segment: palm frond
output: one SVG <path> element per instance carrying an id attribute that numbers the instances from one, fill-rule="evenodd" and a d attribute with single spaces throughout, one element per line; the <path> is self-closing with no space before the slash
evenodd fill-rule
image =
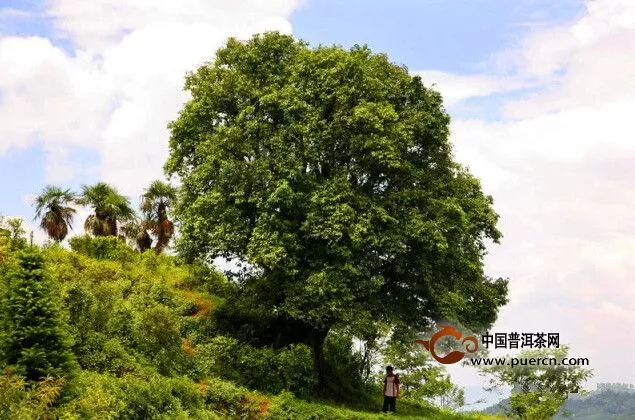
<path id="1" fill-rule="evenodd" d="M 131 204 L 129 198 L 122 195 L 113 187 L 103 181 L 91 186 L 82 185 L 82 192 L 80 197 L 77 201 L 82 204 L 92 206 L 95 213 L 91 215 L 93 219 L 90 223 L 93 234 L 102 236 L 113 235 L 117 235 L 117 228 L 119 223 L 123 223 L 136 219 L 136 213 Z M 99 220 L 98 224 L 94 219 Z"/>
<path id="2" fill-rule="evenodd" d="M 43 190 L 41 194 L 37 196 L 34 203 L 35 207 L 35 219 L 41 219 L 40 227 L 47 232 L 49 237 L 59 242 L 65 238 L 72 227 L 72 221 L 76 210 L 67 204 L 74 202 L 76 198 L 73 192 L 68 189 L 64 190 L 56 186 L 48 185 Z"/>

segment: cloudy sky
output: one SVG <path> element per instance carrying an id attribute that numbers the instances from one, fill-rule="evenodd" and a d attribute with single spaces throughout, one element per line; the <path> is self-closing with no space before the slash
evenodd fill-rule
<path id="1" fill-rule="evenodd" d="M 511 278 L 510 303 L 503 310 L 493 332 L 560 332 L 561 341 L 572 346 L 572 356 L 590 358 L 597 382 L 635 381 L 635 363 L 629 358 L 635 345 L 635 286 L 631 274 L 635 268 L 635 104 L 635 2 L 631 0 L 395 0 L 391 1 L 281 0 L 126 0 L 0 0 L 0 214 L 32 217 L 31 198 L 48 182 L 73 188 L 102 179 L 134 198 L 150 180 L 160 177 L 167 152 L 167 124 L 187 98 L 181 90 L 184 72 L 209 59 L 229 35 L 244 38 L 265 30 L 281 30 L 317 44 L 368 44 L 373 50 L 385 52 L 442 92 L 452 117 L 452 136 L 456 157 L 481 178 L 486 192 L 494 196 L 504 240 L 487 257 L 488 273 Z M 451 370 L 463 384 L 479 384 L 479 377 L 458 368 Z"/>

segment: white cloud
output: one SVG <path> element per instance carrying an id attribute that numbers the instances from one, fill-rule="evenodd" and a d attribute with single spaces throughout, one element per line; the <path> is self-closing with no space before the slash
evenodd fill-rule
<path id="1" fill-rule="evenodd" d="M 495 124 L 480 120 L 455 120 L 452 127 L 457 159 L 467 163 L 496 201 L 504 237 L 501 247 L 494 247 L 487 261 L 490 274 L 511 276 L 511 303 L 503 309 L 497 328 L 501 331 L 519 329 L 558 329 L 564 342 L 572 343 L 576 356 L 590 356 L 599 381 L 627 380 L 635 375 L 635 367 L 617 364 L 602 351 L 609 347 L 623 360 L 627 360 L 635 335 L 621 333 L 620 327 L 632 329 L 635 290 L 629 276 L 635 269 L 635 226 L 630 211 L 635 205 L 635 141 L 631 140 L 635 127 L 635 58 L 631 51 L 635 41 L 635 3 L 631 0 L 588 0 L 586 13 L 576 22 L 554 28 L 537 28 L 517 49 L 500 55 L 489 73 L 463 77 L 436 71 L 420 72 L 427 84 L 435 82 L 451 107 L 465 100 L 533 86 L 535 94 L 505 104 L 506 119 Z M 269 28 L 290 32 L 289 14 L 299 4 L 297 0 L 253 0 L 240 2 L 192 0 L 174 2 L 145 0 L 109 1 L 49 0 L 47 14 L 54 17 L 58 33 L 76 47 L 72 54 L 39 37 L 0 37 L 0 152 L 39 143 L 48 151 L 48 181 L 67 179 L 72 174 L 67 152 L 81 146 L 99 152 L 101 177 L 135 198 L 150 179 L 160 176 L 167 149 L 166 122 L 173 118 L 186 97 L 181 90 L 184 72 L 209 59 L 229 34 L 243 38 Z M 513 76 L 497 77 L 501 62 Z M 86 214 L 76 216 L 76 230 L 80 229 Z"/>
<path id="2" fill-rule="evenodd" d="M 0 154 L 14 147 L 25 147 L 33 143 L 37 136 L 45 139 L 44 146 L 51 149 L 63 146 L 72 146 L 84 144 L 86 138 L 93 141 L 97 135 L 100 120 L 103 120 L 109 98 L 104 88 L 104 76 L 99 73 L 83 55 L 73 58 L 69 57 L 61 50 L 53 46 L 49 40 L 36 37 L 25 38 L 9 37 L 0 39 L 0 122 Z"/>
<path id="3" fill-rule="evenodd" d="M 635 41 L 635 3 L 628 0 L 588 0 L 586 13 L 570 25 L 535 31 L 517 49 L 500 55 L 514 69 L 513 78 L 536 83 L 533 94 L 505 102 L 505 119 L 495 123 L 480 119 L 456 120 L 451 125 L 456 158 L 468 165 L 474 174 L 481 178 L 485 190 L 495 197 L 495 207 L 501 215 L 500 227 L 505 236 L 500 246 L 494 246 L 486 261 L 489 274 L 510 276 L 510 303 L 503 309 L 494 330 L 501 332 L 554 330 L 560 332 L 562 342 L 572 344 L 572 356 L 590 357 L 597 381 L 632 381 L 635 371 L 633 364 L 617 364 L 614 360 L 629 360 L 630 350 L 635 344 L 635 311 L 635 288 L 630 274 L 635 271 L 635 221 L 632 216 L 635 199 L 635 119 L 635 62 L 631 51 Z M 477 75 L 470 91 L 464 84 L 471 79 L 445 77 L 453 85 L 446 87 L 446 92 L 458 91 L 457 98 L 480 95 L 506 83 L 507 79 L 485 83 Z"/>
<path id="4" fill-rule="evenodd" d="M 229 35 L 244 39 L 255 33 L 269 30 L 292 31 L 288 18 L 299 0 L 253 0 L 241 2 L 190 0 L 182 2 L 162 2 L 139 0 L 125 2 L 62 0 L 50 0 L 46 14 L 53 16 L 58 34 L 77 47 L 71 54 L 41 37 L 0 37 L 0 155 L 11 149 L 41 144 L 47 152 L 47 182 L 63 182 L 73 175 L 76 169 L 67 160 L 69 150 L 79 147 L 98 151 L 100 159 L 100 178 L 115 184 L 125 193 L 136 196 L 151 179 L 162 176 L 162 166 L 167 154 L 167 122 L 175 118 L 186 96 L 182 89 L 185 73 L 211 58 Z"/>
<path id="5" fill-rule="evenodd" d="M 551 81 L 549 88 L 531 97 L 508 104 L 507 110 L 509 117 L 520 118 L 582 106 L 595 106 L 626 98 L 635 99 L 635 57 L 632 53 L 632 47 L 635 36 L 635 6 L 631 0 L 587 0 L 585 14 L 573 24 L 540 32 L 528 37 L 518 50 L 511 53 L 508 57 L 516 68 L 527 77 L 536 77 Z"/>
<path id="6" fill-rule="evenodd" d="M 168 34 L 170 25 L 195 26 L 205 26 L 218 29 L 221 34 L 247 35 L 251 33 L 273 28 L 291 30 L 287 18 L 298 4 L 300 0 L 256 0 L 234 1 L 212 0 L 182 0 L 177 2 L 146 0 L 131 0 L 124 2 L 114 2 L 107 0 L 96 0 L 88 2 L 77 0 L 49 0 L 49 13 L 55 17 L 57 26 L 61 32 L 73 40 L 82 49 L 100 51 L 118 42 L 124 35 L 148 26 L 155 25 L 166 27 Z M 180 45 L 180 48 L 193 48 L 203 40 L 214 43 L 219 39 L 190 39 L 195 45 Z"/>
<path id="7" fill-rule="evenodd" d="M 492 94 L 512 91 L 518 89 L 523 88 L 528 86 L 528 82 L 517 78 L 502 78 L 494 76 L 484 75 L 474 75 L 462 76 L 440 71 L 431 70 L 417 72 L 415 73 L 421 76 L 424 83 L 427 86 L 435 85 L 435 89 L 439 91 L 443 96 L 446 106 L 452 106 L 464 100 L 472 98 L 488 96 Z"/>

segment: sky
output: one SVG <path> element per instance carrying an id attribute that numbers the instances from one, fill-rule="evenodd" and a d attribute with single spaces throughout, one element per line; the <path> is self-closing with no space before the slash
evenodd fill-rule
<path id="1" fill-rule="evenodd" d="M 105 0 L 0 0 L 0 214 L 24 217 L 32 228 L 32 198 L 48 183 L 74 188 L 103 179 L 135 199 L 152 179 L 160 178 L 167 153 L 168 124 L 188 97 L 182 90 L 184 73 L 211 58 L 229 35 L 244 39 L 259 31 L 278 30 L 307 40 L 311 44 L 368 45 L 375 51 L 384 53 L 442 93 L 451 119 L 451 138 L 456 158 L 481 179 L 484 191 L 493 196 L 504 236 L 500 245 L 491 246 L 485 263 L 488 275 L 510 278 L 510 303 L 503 308 L 492 332 L 559 332 L 562 343 L 571 345 L 573 357 L 589 357 L 595 376 L 591 382 L 635 382 L 635 366 L 630 357 L 635 340 L 635 220 L 631 213 L 635 203 L 635 59 L 635 3 L 631 0 L 400 0 L 389 1 L 283 0 L 180 0 L 176 1 L 130 0 L 121 3 Z M 454 378 L 463 385 L 475 386 L 483 382 L 477 375 L 457 366 L 450 368 Z"/>

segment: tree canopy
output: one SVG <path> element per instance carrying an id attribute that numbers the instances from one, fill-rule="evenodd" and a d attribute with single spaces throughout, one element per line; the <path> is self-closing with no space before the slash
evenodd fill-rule
<path id="1" fill-rule="evenodd" d="M 74 194 L 68 189 L 64 190 L 56 186 L 49 185 L 44 188 L 41 194 L 37 196 L 34 203 L 36 209 L 35 218 L 40 220 L 40 227 L 45 230 L 50 238 L 58 242 L 64 240 L 72 227 L 72 223 L 76 210 L 69 205 L 75 200 Z"/>
<path id="2" fill-rule="evenodd" d="M 95 212 L 87 217 L 84 226 L 85 230 L 96 236 L 117 236 L 119 224 L 135 219 L 135 212 L 130 203 L 128 198 L 120 194 L 115 188 L 108 184 L 103 182 L 99 182 L 91 186 L 84 185 L 80 196 L 76 201 L 80 204 L 92 207 Z"/>
<path id="3" fill-rule="evenodd" d="M 219 256 L 248 263 L 252 269 L 240 286 L 253 297 L 252 305 L 279 322 L 276 336 L 289 335 L 288 331 L 309 331 L 307 340 L 318 351 L 329 328 L 372 320 L 422 329 L 437 319 L 453 320 L 476 330 L 491 324 L 506 300 L 507 281 L 487 278 L 482 267 L 487 242 L 500 239 L 492 198 L 482 192 L 479 181 L 453 159 L 449 135 L 449 120 L 440 94 L 424 85 L 421 78 L 361 45 L 348 50 L 335 46 L 313 48 L 289 36 L 268 32 L 243 43 L 231 38 L 214 60 L 188 75 L 185 86 L 191 97 L 171 125 L 170 154 L 165 167 L 168 174 L 179 176 L 181 187 L 175 211 L 180 230 L 177 248 L 188 259 L 210 261 Z"/>

